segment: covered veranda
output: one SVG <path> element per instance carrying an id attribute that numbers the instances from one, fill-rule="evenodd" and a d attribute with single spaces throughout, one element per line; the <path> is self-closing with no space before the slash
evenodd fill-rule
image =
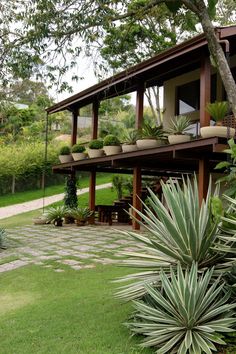
<path id="1" fill-rule="evenodd" d="M 92 130 L 91 139 L 96 139 L 98 135 L 99 103 L 103 100 L 136 91 L 136 115 L 135 128 L 141 128 L 143 121 L 143 106 L 145 89 L 156 85 L 162 86 L 164 82 L 185 73 L 190 73 L 194 70 L 200 69 L 199 78 L 200 82 L 199 103 L 199 120 L 201 128 L 210 124 L 210 116 L 205 110 L 206 103 L 211 101 L 212 69 L 206 40 L 204 35 L 200 35 L 120 73 L 58 103 L 47 109 L 48 115 L 64 110 L 69 110 L 72 114 L 71 145 L 77 144 L 77 124 L 80 108 L 92 103 Z M 141 150 L 109 156 L 84 160 L 63 164 L 59 164 L 53 167 L 54 173 L 74 174 L 78 171 L 90 171 L 90 179 L 89 208 L 95 211 L 95 196 L 96 172 L 128 173 L 133 175 L 133 206 L 140 211 L 141 207 L 140 195 L 141 196 L 142 175 L 169 177 L 196 173 L 198 177 L 199 193 L 200 201 L 205 197 L 209 180 L 209 175 L 214 169 L 217 162 L 226 159 L 223 151 L 226 147 L 227 139 L 213 138 L 202 139 L 197 136 L 194 140 L 186 143 L 162 146 L 157 148 Z M 236 55 L 236 25 L 231 27 L 215 29 L 221 45 L 228 51 L 230 56 Z M 134 220 L 133 225 L 134 230 L 139 228 L 138 222 Z"/>

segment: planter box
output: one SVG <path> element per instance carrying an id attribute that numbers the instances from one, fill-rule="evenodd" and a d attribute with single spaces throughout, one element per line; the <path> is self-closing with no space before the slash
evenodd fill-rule
<path id="1" fill-rule="evenodd" d="M 121 151 L 121 146 L 104 146 L 103 148 L 106 155 L 110 155 L 119 154 Z"/>
<path id="2" fill-rule="evenodd" d="M 76 161 L 81 160 L 86 158 L 86 154 L 84 153 L 72 153 L 72 156 L 75 162 Z"/>
<path id="3" fill-rule="evenodd" d="M 104 150 L 102 149 L 88 149 L 88 154 L 90 158 L 102 157 L 104 154 Z"/>
<path id="4" fill-rule="evenodd" d="M 66 163 L 74 161 L 73 160 L 72 156 L 70 155 L 59 155 L 59 159 L 61 163 Z"/>
<path id="5" fill-rule="evenodd" d="M 137 151 L 138 149 L 137 145 L 135 144 L 123 144 L 122 146 L 122 150 L 124 153 L 127 152 Z"/>
<path id="6" fill-rule="evenodd" d="M 200 131 L 202 138 L 216 137 L 231 138 L 235 136 L 235 130 L 236 129 L 223 126 L 208 126 L 200 128 Z"/>
<path id="7" fill-rule="evenodd" d="M 138 149 L 144 149 L 153 148 L 161 146 L 161 140 L 159 139 L 160 140 L 152 139 L 138 139 L 137 141 L 137 145 Z"/>
<path id="8" fill-rule="evenodd" d="M 168 136 L 168 140 L 170 144 L 175 144 L 182 143 L 190 141 L 191 137 L 190 135 L 184 134 L 178 134 L 172 135 L 172 134 Z"/>

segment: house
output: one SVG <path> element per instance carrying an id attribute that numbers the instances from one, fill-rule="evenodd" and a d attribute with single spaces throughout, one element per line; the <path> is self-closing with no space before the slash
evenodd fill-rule
<path id="1" fill-rule="evenodd" d="M 206 103 L 216 99 L 221 100 L 225 98 L 225 92 L 220 78 L 211 62 L 207 44 L 204 33 L 184 42 L 93 86 L 58 103 L 47 109 L 47 113 L 50 114 L 64 110 L 69 110 L 72 115 L 72 123 L 71 144 L 76 143 L 79 108 L 91 103 L 93 108 L 92 125 L 92 139 L 97 138 L 98 122 L 98 114 L 99 102 L 106 99 L 136 91 L 136 128 L 141 128 L 143 117 L 143 106 L 144 92 L 146 88 L 157 85 L 164 87 L 164 128 L 168 123 L 169 119 L 175 115 L 188 112 L 191 116 L 194 122 L 199 122 L 202 127 L 208 125 L 210 120 L 209 114 L 205 110 Z M 142 175 L 174 176 L 193 173 L 198 173 L 199 192 L 200 200 L 206 195 L 209 177 L 209 173 L 213 171 L 217 162 L 225 159 L 223 151 L 226 146 L 226 140 L 215 137 L 206 139 L 198 138 L 189 142 L 109 156 L 79 161 L 66 164 L 57 165 L 53 167 L 54 173 L 74 173 L 79 170 L 89 171 L 91 175 L 90 180 L 90 195 L 89 206 L 92 211 L 95 207 L 95 193 L 96 171 L 104 171 L 118 173 L 133 173 L 134 178 L 133 187 L 133 206 L 139 210 L 142 206 L 139 198 L 141 191 L 141 181 Z M 236 77 L 236 26 L 216 28 L 216 32 L 223 49 L 229 48 L 230 65 L 232 72 Z M 139 226 L 138 223 L 134 221 L 133 226 L 136 230 Z"/>

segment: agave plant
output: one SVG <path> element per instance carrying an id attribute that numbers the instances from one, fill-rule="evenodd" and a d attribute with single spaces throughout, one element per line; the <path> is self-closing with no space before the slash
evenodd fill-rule
<path id="1" fill-rule="evenodd" d="M 164 134 L 162 126 L 152 126 L 148 124 L 143 124 L 142 128 L 140 133 L 139 133 L 141 138 L 144 139 L 160 139 L 164 138 Z"/>
<path id="2" fill-rule="evenodd" d="M 191 121 L 189 117 L 182 115 L 181 115 L 174 117 L 171 121 L 169 127 L 167 131 L 170 134 L 177 134 L 175 135 L 181 134 L 185 134 L 186 129 L 191 125 Z"/>
<path id="3" fill-rule="evenodd" d="M 162 288 L 162 293 L 148 284 L 146 287 L 149 299 L 147 303 L 140 301 L 135 301 L 134 304 L 136 309 L 135 318 L 133 322 L 127 324 L 130 329 L 135 333 L 146 335 L 146 337 L 142 344 L 143 347 L 156 346 L 158 354 L 172 353 L 185 354 L 199 354 L 203 353 L 210 354 L 217 349 L 214 343 L 221 344 L 225 344 L 218 333 L 232 332 L 232 327 L 235 322 L 231 312 L 235 308 L 236 304 L 227 304 L 231 293 L 223 291 L 224 283 L 220 283 L 220 278 L 212 283 L 213 272 L 213 268 L 200 276 L 198 274 L 198 267 L 194 262 L 189 270 L 182 271 L 180 263 L 177 268 L 177 276 L 171 268 L 170 277 L 162 271 L 160 277 Z"/>
<path id="4" fill-rule="evenodd" d="M 145 284 L 157 284 L 160 280 L 160 270 L 164 268 L 169 269 L 169 266 L 176 266 L 179 261 L 183 268 L 191 266 L 193 262 L 198 262 L 199 268 L 204 269 L 215 265 L 215 274 L 224 272 L 230 268 L 229 256 L 236 261 L 235 249 L 236 235 L 232 234 L 225 235 L 219 232 L 219 228 L 221 225 L 221 218 L 212 207 L 211 187 L 209 187 L 207 198 L 199 207 L 199 202 L 197 181 L 195 177 L 193 185 L 189 179 L 181 184 L 172 180 L 167 184 L 162 184 L 163 195 L 165 200 L 165 205 L 161 202 L 155 194 L 149 189 L 150 195 L 148 199 L 148 205 L 144 204 L 144 213 L 133 208 L 139 214 L 143 221 L 139 223 L 147 230 L 146 234 L 135 233 L 131 232 L 123 232 L 127 235 L 132 237 L 136 240 L 139 247 L 139 252 L 123 252 L 122 255 L 128 257 L 121 262 L 127 266 L 141 269 L 141 272 L 130 274 L 118 280 L 121 282 L 129 281 L 128 285 L 123 286 L 116 295 L 126 300 L 142 297 L 146 291 Z M 217 197 L 216 195 L 213 200 L 215 206 Z M 129 283 L 132 279 L 133 283 Z"/>
<path id="5" fill-rule="evenodd" d="M 58 206 L 56 207 L 52 207 L 48 208 L 44 215 L 44 216 L 49 224 L 50 223 L 52 222 L 55 226 L 62 226 L 63 220 L 64 217 L 67 209 L 63 206 Z"/>

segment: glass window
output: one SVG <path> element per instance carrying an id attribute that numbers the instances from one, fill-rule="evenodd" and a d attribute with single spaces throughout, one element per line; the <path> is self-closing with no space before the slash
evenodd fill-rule
<path id="1" fill-rule="evenodd" d="M 192 112 L 199 110 L 199 106 L 200 86 L 200 82 L 201 81 L 198 80 L 191 82 L 184 85 L 180 86 L 177 87 L 177 114 L 184 114 Z"/>

